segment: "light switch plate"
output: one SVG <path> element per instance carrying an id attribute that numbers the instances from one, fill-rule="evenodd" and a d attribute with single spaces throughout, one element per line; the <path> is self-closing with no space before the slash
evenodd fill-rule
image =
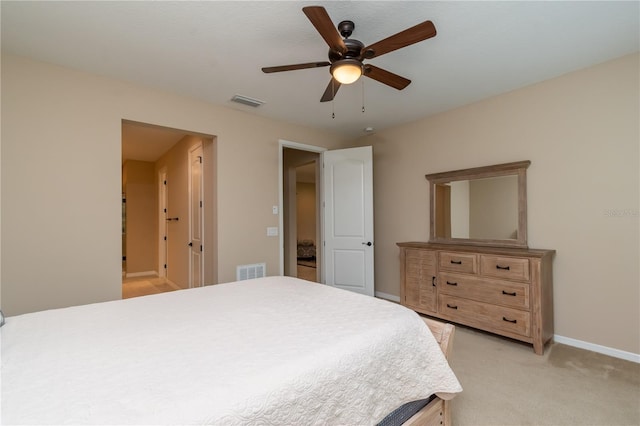
<path id="1" fill-rule="evenodd" d="M 267 227 L 267 236 L 278 236 L 278 228 L 276 227 Z"/>

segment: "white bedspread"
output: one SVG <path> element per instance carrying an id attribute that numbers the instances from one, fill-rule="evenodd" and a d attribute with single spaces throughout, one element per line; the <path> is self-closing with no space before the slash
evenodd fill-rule
<path id="1" fill-rule="evenodd" d="M 453 394 L 462 390 L 429 330 L 414 312 L 393 303 L 288 277 L 270 277 L 151 296 L 34 313 L 9 318 L 0 330 L 2 342 L 2 424 L 156 424 L 359 425 L 374 424 L 401 404 L 437 393 Z"/>

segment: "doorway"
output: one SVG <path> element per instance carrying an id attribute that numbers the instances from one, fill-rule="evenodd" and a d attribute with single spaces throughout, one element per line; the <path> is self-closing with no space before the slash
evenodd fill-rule
<path id="1" fill-rule="evenodd" d="M 322 282 L 322 250 L 318 243 L 322 241 L 321 234 L 321 193 L 319 189 L 320 175 L 321 153 L 325 149 L 288 142 L 281 141 L 281 178 L 282 186 L 281 191 L 282 209 L 280 229 L 282 229 L 281 240 L 281 263 L 280 267 L 282 275 L 297 277 L 316 282 Z"/>
<path id="2" fill-rule="evenodd" d="M 140 279 L 155 278 L 171 285 L 165 288 L 181 289 L 217 283 L 216 240 L 216 181 L 215 176 L 216 138 L 212 136 L 142 123 L 122 120 L 122 170 L 123 198 L 127 198 L 126 213 L 123 217 L 123 228 L 128 232 L 123 237 L 123 287 L 135 277 Z M 197 251 L 191 249 L 197 245 Z"/>
<path id="3" fill-rule="evenodd" d="M 319 279 L 318 274 L 318 228 L 319 214 L 317 206 L 318 204 L 318 196 L 316 175 L 317 159 L 306 164 L 295 167 L 296 177 L 296 196 L 295 200 L 296 208 L 296 224 L 295 228 L 296 232 L 296 264 L 297 277 L 310 281 L 318 282 Z"/>
<path id="4" fill-rule="evenodd" d="M 316 200 L 314 214 L 316 218 L 315 245 L 317 282 L 372 296 L 375 292 L 374 277 L 373 177 L 373 154 L 371 146 L 332 150 L 284 141 L 280 141 L 280 230 L 280 275 L 297 276 L 297 255 L 300 244 L 298 228 L 297 193 L 297 168 L 314 163 L 316 189 L 315 194 Z"/>

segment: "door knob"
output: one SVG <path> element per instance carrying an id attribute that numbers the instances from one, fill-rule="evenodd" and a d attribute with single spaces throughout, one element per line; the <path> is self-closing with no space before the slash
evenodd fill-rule
<path id="1" fill-rule="evenodd" d="M 362 242 L 362 245 L 372 246 L 372 242 Z"/>

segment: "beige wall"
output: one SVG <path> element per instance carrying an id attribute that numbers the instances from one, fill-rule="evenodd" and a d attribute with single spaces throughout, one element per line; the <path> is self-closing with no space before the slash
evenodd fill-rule
<path id="1" fill-rule="evenodd" d="M 2 57 L 2 274 L 1 278 L 2 308 L 8 315 L 66 306 L 117 299 L 121 296 L 121 123 L 125 119 L 217 136 L 216 156 L 218 248 L 218 282 L 233 281 L 237 264 L 266 262 L 269 275 L 278 273 L 278 238 L 266 237 L 266 227 L 278 225 L 278 217 L 272 214 L 272 206 L 278 204 L 278 139 L 331 148 L 343 146 L 345 142 L 337 135 L 260 117 L 250 113 L 211 105 L 195 100 L 64 68 L 7 55 Z"/>
<path id="2" fill-rule="evenodd" d="M 555 331 L 557 335 L 640 354 L 639 193 L 639 56 L 635 54 L 425 119 L 381 132 L 361 139 L 360 144 L 374 144 L 374 181 L 376 252 L 376 291 L 399 295 L 399 266 L 397 242 L 429 239 L 428 186 L 424 174 L 522 160 L 532 160 L 528 173 L 528 227 L 530 247 L 557 249 L 554 265 Z"/>
<path id="3" fill-rule="evenodd" d="M 157 271 L 157 187 L 154 167 L 154 163 L 149 162 L 128 160 L 123 164 L 123 184 L 126 201 L 126 254 L 126 274 L 132 274 Z"/>

